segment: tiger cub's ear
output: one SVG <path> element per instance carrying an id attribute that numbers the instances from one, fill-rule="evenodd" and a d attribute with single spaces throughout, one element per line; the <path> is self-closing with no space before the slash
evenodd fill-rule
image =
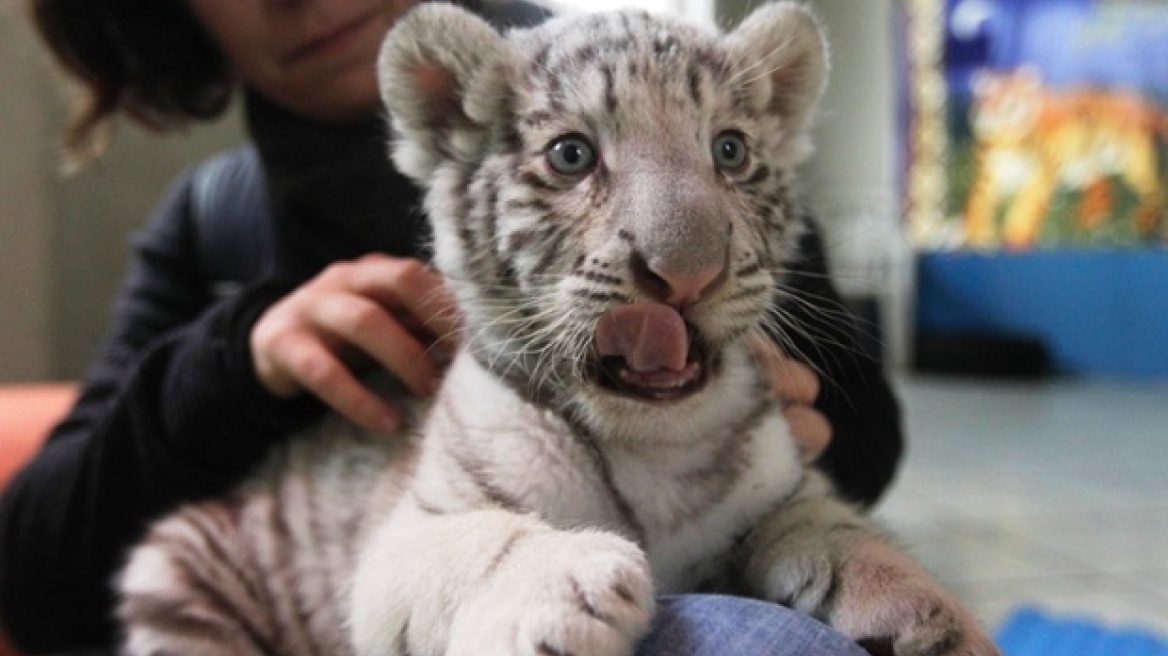
<path id="1" fill-rule="evenodd" d="M 452 158 L 471 163 L 481 156 L 486 145 L 486 129 L 506 108 L 509 96 L 503 66 L 510 52 L 508 44 L 494 28 L 470 12 L 448 4 L 421 4 L 400 20 L 387 36 L 378 61 L 378 78 L 382 100 L 389 111 L 394 136 L 393 157 L 398 169 L 423 185 L 441 161 Z"/>
<path id="2" fill-rule="evenodd" d="M 806 129 L 825 86 L 828 68 L 828 50 L 822 30 L 812 13 L 799 2 L 778 2 L 761 7 L 749 15 L 727 38 L 737 63 L 739 77 L 753 87 L 748 92 L 758 108 L 778 114 L 789 136 L 797 136 Z"/>

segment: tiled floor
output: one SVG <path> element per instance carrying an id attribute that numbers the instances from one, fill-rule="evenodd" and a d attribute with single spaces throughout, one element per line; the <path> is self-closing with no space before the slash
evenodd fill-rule
<path id="1" fill-rule="evenodd" d="M 899 480 L 875 514 L 993 629 L 1019 605 L 1031 604 L 1065 616 L 1086 616 L 1120 627 L 1142 626 L 1168 638 L 1168 383 L 1062 382 L 992 384 L 936 378 L 907 377 L 899 381 L 911 447 Z"/>

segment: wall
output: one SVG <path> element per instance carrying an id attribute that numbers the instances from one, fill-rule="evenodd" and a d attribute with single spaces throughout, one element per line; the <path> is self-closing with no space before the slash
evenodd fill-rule
<path id="1" fill-rule="evenodd" d="M 13 12 L 0 9 L 0 89 L 5 90 L 0 95 L 0 380 L 35 378 L 48 371 L 52 355 L 46 337 L 50 324 L 50 310 L 47 301 L 50 287 L 49 262 L 50 224 L 48 218 L 46 175 L 50 154 L 44 146 L 49 129 L 42 106 L 25 100 L 44 96 L 43 78 L 37 75 L 27 33 L 18 26 Z"/>
<path id="2" fill-rule="evenodd" d="M 890 369 L 905 369 L 910 362 L 914 265 L 903 230 L 898 178 L 899 174 L 896 20 L 896 0 L 813 0 L 809 3 L 821 18 L 827 33 L 832 55 L 831 73 L 813 136 L 818 150 L 805 171 L 810 204 L 822 226 L 836 284 L 868 323 L 865 332 Z"/>
<path id="3" fill-rule="evenodd" d="M 69 91 L 29 30 L 21 1 L 0 0 L 0 139 L 0 382 L 76 378 L 93 356 L 109 316 L 109 305 L 129 256 L 129 235 L 145 222 L 166 185 L 179 171 L 204 156 L 239 140 L 240 129 L 237 116 L 181 135 L 160 138 L 123 125 L 110 153 L 85 172 L 66 179 L 58 173 L 60 159 L 56 144 L 66 117 Z"/>
<path id="4" fill-rule="evenodd" d="M 53 265 L 52 270 L 52 374 L 56 377 L 77 377 L 92 358 L 109 318 L 110 303 L 129 260 L 132 234 L 148 220 L 164 191 L 183 170 L 210 154 L 240 141 L 238 120 L 234 115 L 219 123 L 164 137 L 122 125 L 113 148 L 91 168 L 68 179 L 54 179 L 51 189 Z"/>

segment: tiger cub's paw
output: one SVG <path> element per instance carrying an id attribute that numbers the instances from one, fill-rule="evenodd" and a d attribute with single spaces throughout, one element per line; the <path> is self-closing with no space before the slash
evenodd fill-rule
<path id="1" fill-rule="evenodd" d="M 615 535 L 593 532 L 589 533 L 555 533 L 525 544 L 501 564 L 481 593 L 460 607 L 453 621 L 447 656 L 628 656 L 649 627 L 654 607 L 652 580 L 646 557 L 636 545 Z"/>
<path id="2" fill-rule="evenodd" d="M 892 654 L 896 656 L 1000 656 L 1000 652 L 968 611 L 930 576 L 904 556 L 880 544 L 871 549 L 859 548 L 841 561 L 829 599 L 825 600 L 829 622 L 844 633 L 856 639 L 876 654 Z"/>

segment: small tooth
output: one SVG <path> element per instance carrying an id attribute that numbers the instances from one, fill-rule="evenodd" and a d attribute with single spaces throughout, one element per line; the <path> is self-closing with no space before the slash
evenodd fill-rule
<path id="1" fill-rule="evenodd" d="M 664 381 L 650 384 L 649 387 L 655 389 L 670 390 L 682 388 L 689 382 L 689 379 L 679 379 L 672 381 Z"/>

